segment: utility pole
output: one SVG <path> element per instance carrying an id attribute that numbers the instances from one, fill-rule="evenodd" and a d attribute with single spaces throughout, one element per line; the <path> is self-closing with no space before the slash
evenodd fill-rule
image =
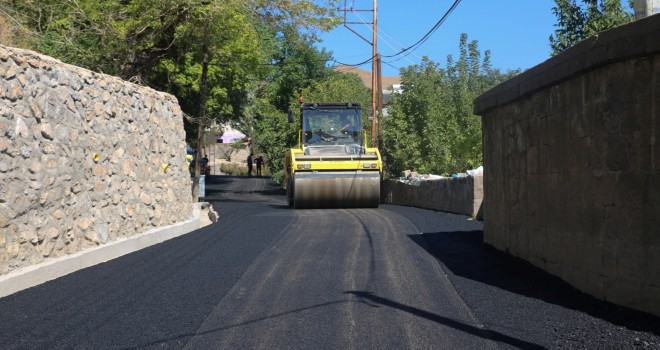
<path id="1" fill-rule="evenodd" d="M 382 78 L 382 58 L 380 54 L 377 54 L 377 94 L 378 98 L 377 113 L 378 117 L 379 117 L 377 126 L 378 132 L 378 148 L 382 148 L 382 124 L 380 119 L 383 115 L 382 111 L 383 109 L 383 94 L 382 85 L 383 87 Z"/>
<path id="2" fill-rule="evenodd" d="M 372 46 L 372 70 L 371 74 L 372 100 L 371 112 L 372 110 L 371 143 L 372 147 L 376 146 L 377 140 L 377 136 L 380 134 L 379 129 L 378 113 L 379 101 L 382 102 L 382 92 L 380 84 L 381 82 L 379 57 L 377 45 L 377 41 L 378 37 L 377 32 L 377 0 L 373 0 L 373 10 L 356 10 L 352 8 L 349 10 L 346 5 L 347 0 L 344 0 L 344 9 L 337 9 L 344 12 L 344 26 L 352 32 Z M 370 41 L 348 25 L 350 24 L 370 24 L 363 22 L 348 22 L 346 17 L 347 11 L 356 12 L 373 12 L 373 30 L 372 41 Z"/>
<path id="3" fill-rule="evenodd" d="M 372 112 L 373 116 L 372 121 L 371 147 L 375 147 L 378 133 L 378 117 L 377 112 L 378 90 L 379 92 L 378 83 L 380 80 L 378 74 L 378 62 L 377 39 L 377 0 L 373 0 L 373 29 L 372 52 Z"/>

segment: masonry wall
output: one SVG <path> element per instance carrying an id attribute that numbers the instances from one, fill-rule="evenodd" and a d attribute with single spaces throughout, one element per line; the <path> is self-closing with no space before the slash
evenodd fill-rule
<path id="1" fill-rule="evenodd" d="M 33 52 L 0 46 L 0 275 L 53 258 L 70 254 L 192 218 L 193 211 L 189 174 L 185 165 L 185 137 L 182 114 L 177 101 L 173 96 L 107 76 L 76 67 Z"/>
<path id="2" fill-rule="evenodd" d="M 419 181 L 419 186 L 409 184 L 396 180 L 388 180 L 383 183 L 382 193 L 383 203 L 396 205 L 411 206 L 466 215 L 478 219 L 482 219 L 483 184 L 483 176 L 478 175 L 459 178 L 449 178 Z"/>
<path id="3" fill-rule="evenodd" d="M 482 95 L 475 102 L 475 113 L 482 115 L 484 164 L 484 234 L 486 243 L 525 259 L 592 295 L 611 302 L 660 315 L 660 135 L 660 16 L 656 15 L 625 26 L 601 33 Z"/>

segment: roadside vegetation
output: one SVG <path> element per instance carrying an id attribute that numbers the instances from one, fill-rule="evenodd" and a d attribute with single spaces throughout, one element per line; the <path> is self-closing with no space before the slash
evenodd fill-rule
<path id="1" fill-rule="evenodd" d="M 552 10 L 557 18 L 556 30 L 549 38 L 553 56 L 585 39 L 605 30 L 630 22 L 634 19 L 633 6 L 633 0 L 621 1 L 623 0 L 555 0 L 555 5 Z M 622 4 L 627 2 L 627 7 Z"/>
<path id="2" fill-rule="evenodd" d="M 473 100 L 482 93 L 503 81 L 519 73 L 518 69 L 504 73 L 492 68 L 490 62 L 490 51 L 486 51 L 483 56 L 479 50 L 477 41 L 468 42 L 467 34 L 460 36 L 458 60 L 449 55 L 444 68 L 439 64 L 425 57 L 420 64 L 401 69 L 403 91 L 399 96 L 394 94 L 388 118 L 384 118 L 383 135 L 383 150 L 387 172 L 393 177 L 398 177 L 402 170 L 413 170 L 421 173 L 448 174 L 474 169 L 482 164 L 482 149 L 481 120 L 479 116 L 473 114 Z"/>
<path id="3" fill-rule="evenodd" d="M 333 62 L 332 53 L 315 47 L 319 32 L 330 30 L 341 23 L 336 11 L 341 0 L 167 0 L 124 1 L 120 0 L 82 0 L 72 1 L 50 0 L 0 0 L 0 44 L 31 49 L 75 65 L 123 78 L 176 96 L 186 117 L 185 122 L 187 142 L 201 151 L 206 131 L 211 125 L 228 123 L 248 136 L 252 142 L 253 151 L 268 158 L 266 172 L 279 180 L 282 176 L 284 151 L 296 143 L 295 125 L 288 124 L 286 113 L 290 108 L 296 108 L 298 95 L 305 96 L 306 101 L 356 101 L 362 103 L 366 126 L 371 112 L 371 93 L 355 75 L 336 72 L 327 64 Z M 458 38 L 459 57 L 447 57 L 444 65 L 425 57 L 421 63 L 400 69 L 404 92 L 393 97 L 388 116 L 382 119 L 382 152 L 385 158 L 387 173 L 395 177 L 407 169 L 428 173 L 446 174 L 478 167 L 481 163 L 481 120 L 471 112 L 474 98 L 501 82 L 517 74 L 519 70 L 500 71 L 490 65 L 491 51 L 480 52 L 477 41 L 464 34 Z M 557 31 L 549 38 L 552 51 L 557 53 L 596 32 L 632 20 L 631 13 L 615 0 L 556 0 Z"/>
<path id="4" fill-rule="evenodd" d="M 243 166 L 239 164 L 233 163 L 221 163 L 220 168 L 220 170 L 223 174 L 233 176 L 247 176 L 248 170 L 246 166 Z"/>

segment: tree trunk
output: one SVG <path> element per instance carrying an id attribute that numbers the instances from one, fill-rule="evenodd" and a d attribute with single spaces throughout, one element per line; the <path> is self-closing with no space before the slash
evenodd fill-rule
<path id="1" fill-rule="evenodd" d="M 208 38 L 208 34 L 204 37 L 206 41 L 203 47 L 202 71 L 198 112 L 198 129 L 197 138 L 198 140 L 196 149 L 195 164 L 194 179 L 192 189 L 192 194 L 193 202 L 199 202 L 199 193 L 200 165 L 200 160 L 203 156 L 202 151 L 204 148 L 204 134 L 206 123 L 206 109 L 205 107 L 207 98 L 208 80 L 209 49 L 207 44 Z"/>

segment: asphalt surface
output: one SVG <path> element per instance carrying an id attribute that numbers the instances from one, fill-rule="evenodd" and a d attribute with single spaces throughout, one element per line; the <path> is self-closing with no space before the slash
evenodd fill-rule
<path id="1" fill-rule="evenodd" d="M 284 191 L 267 179 L 207 176 L 206 198 L 220 214 L 219 222 L 191 233 L 0 299 L 0 349 L 583 349 L 660 349 L 660 318 L 593 299 L 527 263 L 482 244 L 482 224 L 462 216 L 414 208 L 382 205 L 379 209 L 292 210 L 287 207 Z"/>

